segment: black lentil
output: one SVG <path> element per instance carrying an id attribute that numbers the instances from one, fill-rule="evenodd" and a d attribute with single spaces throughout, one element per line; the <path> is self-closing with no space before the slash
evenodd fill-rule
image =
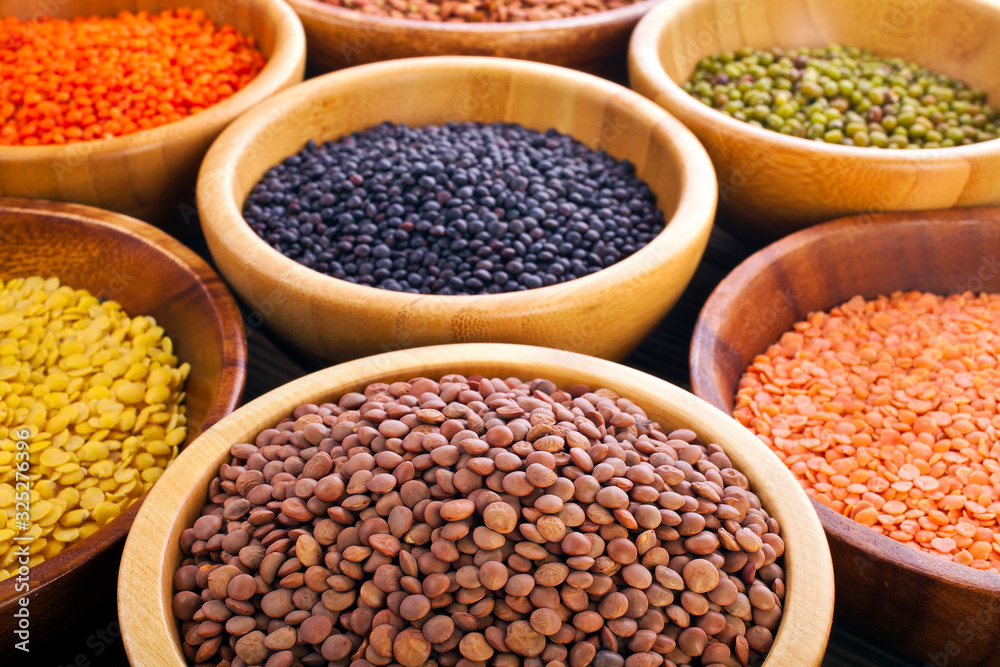
<path id="1" fill-rule="evenodd" d="M 387 123 L 322 144 L 310 141 L 302 150 L 269 170 L 249 194 L 242 213 L 253 230 L 279 252 L 325 275 L 359 284 L 403 292 L 444 295 L 510 292 L 548 286 L 588 275 L 622 260 L 650 242 L 665 226 L 650 188 L 634 174 L 634 166 L 552 130 L 543 133 L 514 124 L 455 123 L 417 128 Z"/>

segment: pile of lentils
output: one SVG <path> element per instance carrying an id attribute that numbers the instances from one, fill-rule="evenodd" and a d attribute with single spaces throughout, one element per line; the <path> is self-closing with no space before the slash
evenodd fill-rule
<path id="1" fill-rule="evenodd" d="M 725 52 L 703 59 L 683 89 L 705 103 L 736 119 L 792 136 L 841 145 L 898 149 L 951 147 L 993 140 L 998 136 L 998 111 L 987 104 L 985 92 L 967 87 L 965 83 L 898 58 L 881 58 L 858 48 L 833 45 L 825 48 L 762 51 L 746 48 L 733 52 Z"/>
<path id="2" fill-rule="evenodd" d="M 835 511 L 912 548 L 976 569 L 1000 573 L 1000 300 L 1000 294 L 954 294 L 946 297 L 922 292 L 900 292 L 870 300 L 858 296 L 826 313 L 812 313 L 756 359 L 740 380 L 734 415 L 782 459 L 811 497 Z"/>
<path id="3" fill-rule="evenodd" d="M 14 576 L 23 565 L 21 549 L 27 547 L 32 568 L 99 530 L 125 510 L 149 489 L 176 455 L 187 434 L 184 385 L 190 371 L 189 363 L 180 364 L 170 339 L 152 317 L 127 315 L 120 304 L 62 284 L 57 278 L 36 276 L 0 281 L 0 444 L 0 512 L 0 582 Z M 24 521 L 24 504 L 30 505 L 29 520 Z M 27 480 L 28 503 L 21 501 Z"/>
<path id="4" fill-rule="evenodd" d="M 718 444 L 703 444 L 692 430 L 662 431 L 637 405 L 611 391 L 576 385 L 560 391 L 551 381 L 452 376 L 373 385 L 323 405 L 304 405 L 250 443 L 236 443 L 210 486 L 201 516 L 179 536 L 183 559 L 174 577 L 173 611 L 179 619 L 185 656 L 199 666 L 448 667 L 697 667 L 734 667 L 758 663 L 770 648 L 782 615 L 786 578 L 778 560 L 785 550 L 776 524 Z"/>
<path id="5" fill-rule="evenodd" d="M 54 145 L 111 138 L 167 124 L 198 113 L 230 97 L 251 82 L 266 64 L 252 36 L 245 35 L 231 26 L 214 24 L 202 9 L 171 8 L 158 13 L 120 11 L 114 16 L 65 19 L 46 17 L 23 21 L 12 15 L 0 19 L 0 145 Z"/>
<path id="6" fill-rule="evenodd" d="M 375 16 L 437 22 L 469 23 L 538 21 L 589 15 L 628 6 L 640 0 L 505 0 L 501 2 L 484 0 L 323 0 L 328 4 Z"/>
<path id="7" fill-rule="evenodd" d="M 665 226 L 651 189 L 634 175 L 634 167 L 553 130 L 542 133 L 514 124 L 453 123 L 416 129 L 387 123 L 318 146 L 313 142 L 268 171 L 248 197 L 242 213 L 252 229 L 278 251 L 308 267 L 338 279 L 395 291 L 441 295 L 509 292 L 553 285 L 591 274 L 624 259 L 650 242 Z"/>

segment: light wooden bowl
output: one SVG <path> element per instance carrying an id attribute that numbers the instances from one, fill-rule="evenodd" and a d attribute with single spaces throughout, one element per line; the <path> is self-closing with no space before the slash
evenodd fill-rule
<path id="1" fill-rule="evenodd" d="M 287 0 L 302 21 L 307 36 L 308 62 L 312 71 L 325 72 L 378 61 L 432 55 L 463 55 L 508 57 L 569 67 L 614 78 L 624 78 L 628 40 L 632 30 L 643 15 L 660 0 L 642 0 L 632 5 L 592 15 L 553 20 L 507 23 L 441 23 L 374 16 L 324 3 L 319 0 Z"/>
<path id="2" fill-rule="evenodd" d="M 209 484 L 234 443 L 252 440 L 260 430 L 271 427 L 301 403 L 323 403 L 374 382 L 407 380 L 420 376 L 436 378 L 448 373 L 481 374 L 493 377 L 547 378 L 563 387 L 578 383 L 610 388 L 645 408 L 650 418 L 668 427 L 693 428 L 703 439 L 723 446 L 737 468 L 744 472 L 769 513 L 778 520 L 786 546 L 787 593 L 783 620 L 765 665 L 769 667 L 819 667 L 824 653 L 833 614 L 833 574 L 825 537 L 805 495 L 792 476 L 751 433 L 719 411 L 677 387 L 652 376 L 613 363 L 563 351 L 517 345 L 471 344 L 449 345 L 392 352 L 339 365 L 312 374 L 277 389 L 236 411 L 187 448 L 151 491 L 125 547 L 119 579 L 119 617 L 126 650 L 133 665 L 184 666 L 178 627 L 171 610 L 173 574 L 180 561 L 179 534 L 199 516 Z"/>
<path id="3" fill-rule="evenodd" d="M 896 290 L 920 290 L 943 294 L 970 291 L 1000 292 L 1000 208 L 923 213 L 911 212 L 839 220 L 801 231 L 758 252 L 734 270 L 716 289 L 701 312 L 691 347 L 691 377 L 695 394 L 731 414 L 738 382 L 749 363 L 810 312 L 827 310 L 859 294 L 869 299 Z M 879 643 L 931 664 L 961 667 L 996 665 L 1000 642 L 1000 576 L 951 563 L 905 546 L 814 502 L 830 542 L 835 568 L 838 618 Z"/>
<path id="4" fill-rule="evenodd" d="M 32 197 L 79 203 L 121 212 L 170 229 L 180 229 L 194 217 L 194 189 L 198 167 L 213 139 L 235 118 L 274 93 L 302 80 L 304 72 L 305 40 L 301 23 L 283 0 L 63 0 L 41 3 L 36 0 L 0 0 L 0 17 L 13 15 L 26 20 L 50 15 L 62 18 L 95 15 L 112 15 L 121 10 L 158 12 L 173 7 L 202 8 L 214 23 L 231 25 L 253 37 L 268 62 L 256 78 L 236 94 L 196 115 L 169 124 L 112 139 L 45 146 L 0 146 L 0 196 Z"/>
<path id="5" fill-rule="evenodd" d="M 189 441 L 237 407 L 245 381 L 246 344 L 239 310 L 222 281 L 202 259 L 163 232 L 137 220 L 86 206 L 0 197 L 0 280 L 37 275 L 57 277 L 65 284 L 120 302 L 130 315 L 151 314 L 173 340 L 178 358 L 191 364 L 191 373 L 185 385 Z M 71 626 L 112 595 L 121 547 L 140 505 L 141 499 L 103 528 L 50 560 L 30 569 L 30 636 L 33 647 Z M 0 583 L 0 633 L 12 638 L 18 621 L 13 615 L 21 595 L 12 578 Z M 0 661 L 15 654 L 14 640 L 0 643 Z"/>
<path id="6" fill-rule="evenodd" d="M 691 278 L 706 245 L 715 211 L 716 185 L 710 161 L 693 136 L 658 106 L 624 88 L 589 75 L 551 66 L 497 58 L 441 57 L 401 60 L 358 67 L 314 79 L 271 99 L 235 122 L 210 149 L 199 176 L 198 201 L 203 230 L 215 262 L 232 287 L 264 318 L 271 329 L 302 351 L 320 358 L 343 360 L 396 349 L 449 342 L 517 342 L 563 348 L 609 358 L 620 358 L 637 345 L 670 309 Z M 328 277 L 280 254 L 254 233 L 240 213 L 247 194 L 269 168 L 302 148 L 308 140 L 327 141 L 389 120 L 414 126 L 465 120 L 518 123 L 542 131 L 553 127 L 618 158 L 629 158 L 653 192 L 668 224 L 663 232 L 638 253 L 600 272 L 562 284 L 527 291 L 484 296 L 422 296 L 367 287 Z"/>
<path id="7" fill-rule="evenodd" d="M 630 45 L 629 66 L 631 87 L 667 108 L 695 133 L 707 149 L 719 174 L 722 219 L 748 235 L 769 240 L 809 225 L 843 215 L 1000 204 L 1000 140 L 962 147 L 905 151 L 839 146 L 789 137 L 735 120 L 702 104 L 679 86 L 692 75 L 700 58 L 729 49 L 845 45 L 868 48 L 881 55 L 905 57 L 988 91 L 990 103 L 1000 102 L 1000 42 L 993 37 L 1000 32 L 1000 4 L 992 0 L 924 0 L 900 3 L 871 0 L 832 2 L 817 0 L 672 0 L 655 7 L 636 28 Z"/>

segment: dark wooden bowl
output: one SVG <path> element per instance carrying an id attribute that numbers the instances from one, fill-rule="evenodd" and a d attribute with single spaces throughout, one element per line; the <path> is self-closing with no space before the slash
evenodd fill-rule
<path id="1" fill-rule="evenodd" d="M 287 0 L 302 21 L 307 40 L 307 57 L 310 70 L 325 72 L 361 64 L 393 59 L 433 55 L 469 55 L 496 56 L 535 61 L 564 66 L 618 79 L 624 79 L 629 36 L 641 17 L 660 0 L 642 0 L 632 5 L 592 15 L 553 20 L 507 23 L 438 23 L 416 20 L 379 17 L 327 4 L 319 0 Z"/>
<path id="2" fill-rule="evenodd" d="M 808 313 L 831 308 L 859 294 L 868 299 L 897 290 L 919 290 L 945 294 L 967 291 L 1000 292 L 1000 209 L 962 210 L 900 213 L 842 219 L 800 231 L 760 251 L 738 266 L 714 291 L 698 319 L 690 352 L 692 386 L 697 395 L 730 414 L 738 382 L 749 363 Z M 861 633 L 934 667 L 997 666 L 1000 660 L 1000 575 L 977 571 L 907 547 L 886 536 L 880 535 L 813 501 L 828 536 L 835 567 L 837 617 Z"/>
<path id="3" fill-rule="evenodd" d="M 24 199 L 0 198 L 0 280 L 33 275 L 56 276 L 64 283 L 119 302 L 130 315 L 151 314 L 173 340 L 178 358 L 192 365 L 186 389 L 188 442 L 233 410 L 239 402 L 245 382 L 246 343 L 239 310 L 221 279 L 201 258 L 162 231 L 132 218 L 86 206 Z M 124 539 L 143 500 L 139 500 L 106 526 L 55 557 L 30 569 L 30 646 L 35 646 L 86 616 L 97 604 L 114 598 L 118 563 Z M 24 592 L 15 591 L 15 578 L 0 582 L 0 635 L 8 639 L 0 643 L 0 665 L 14 654 L 15 611 Z"/>

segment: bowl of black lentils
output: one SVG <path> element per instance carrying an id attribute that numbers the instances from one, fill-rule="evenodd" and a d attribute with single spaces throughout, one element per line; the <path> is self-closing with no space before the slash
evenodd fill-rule
<path id="1" fill-rule="evenodd" d="M 633 32 L 629 63 L 631 87 L 665 107 L 689 127 L 705 145 L 719 174 L 721 220 L 763 241 L 824 220 L 850 214 L 992 205 L 1000 204 L 1000 113 L 1000 46 L 993 37 L 1000 33 L 1000 5 L 978 0 L 925 0 L 909 3 L 857 0 L 847 3 L 757 1 L 679 0 L 655 7 Z"/>
<path id="2" fill-rule="evenodd" d="M 403 667 L 491 665 L 495 667 L 742 667 L 820 667 L 832 622 L 834 585 L 830 553 L 818 518 L 790 472 L 750 433 L 730 417 L 674 385 L 617 364 L 569 352 L 518 345 L 469 344 L 396 351 L 335 366 L 292 382 L 242 407 L 187 448 L 153 489 L 135 521 L 124 551 L 118 590 L 123 640 L 132 665 Z"/>
<path id="3" fill-rule="evenodd" d="M 339 361 L 388 350 L 451 342 L 521 342 L 573 350 L 608 358 L 621 358 L 642 340 L 672 306 L 692 276 L 707 243 L 716 207 L 717 187 L 710 160 L 693 135 L 659 106 L 624 88 L 592 76 L 553 66 L 496 58 L 440 57 L 368 65 L 319 77 L 270 100 L 234 123 L 212 147 L 199 175 L 198 198 L 202 227 L 219 271 L 272 331 L 306 355 Z"/>

